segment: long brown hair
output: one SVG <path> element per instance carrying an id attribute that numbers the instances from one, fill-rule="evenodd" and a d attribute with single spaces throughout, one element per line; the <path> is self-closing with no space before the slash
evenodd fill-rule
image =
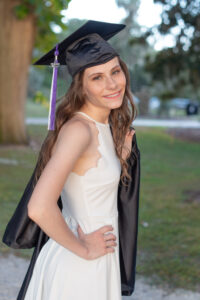
<path id="1" fill-rule="evenodd" d="M 83 80 L 84 69 L 74 76 L 73 80 L 67 92 L 63 98 L 56 111 L 55 126 L 55 131 L 49 131 L 42 145 L 40 152 L 39 152 L 35 175 L 35 182 L 37 181 L 51 156 L 51 151 L 57 139 L 60 130 L 63 125 L 69 120 L 73 117 L 75 112 L 80 110 L 85 101 L 83 95 L 82 78 Z M 120 57 L 118 57 L 121 68 L 125 75 L 126 79 L 126 85 L 124 97 L 122 105 L 118 108 L 111 110 L 109 117 L 109 123 L 111 127 L 112 134 L 116 152 L 117 157 L 119 158 L 122 170 L 120 179 L 121 179 L 123 184 L 125 184 L 125 178 L 131 180 L 131 178 L 127 171 L 128 167 L 127 158 L 125 161 L 122 157 L 122 151 L 124 147 L 125 136 L 137 114 L 137 111 L 133 101 L 132 96 L 130 89 L 130 78 L 127 66 Z"/>

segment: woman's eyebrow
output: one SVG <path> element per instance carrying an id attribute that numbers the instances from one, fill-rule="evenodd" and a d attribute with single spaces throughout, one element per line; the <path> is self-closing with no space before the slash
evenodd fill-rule
<path id="1" fill-rule="evenodd" d="M 98 75 L 96 74 L 100 75 L 98 74 L 103 74 L 103 72 L 96 72 L 91 74 L 87 77 L 90 77 L 94 75 Z M 119 64 L 115 65 L 113 68 L 112 66 L 111 72 L 114 68 L 119 67 L 120 67 L 120 65 Z"/>

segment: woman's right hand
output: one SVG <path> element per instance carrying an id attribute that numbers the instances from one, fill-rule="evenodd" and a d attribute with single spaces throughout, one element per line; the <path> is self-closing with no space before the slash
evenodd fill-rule
<path id="1" fill-rule="evenodd" d="M 86 253 L 87 253 L 85 258 L 88 260 L 92 260 L 107 254 L 107 253 L 111 253 L 115 251 L 114 247 L 112 247 L 117 245 L 118 244 L 114 241 L 116 240 L 116 236 L 112 233 L 107 233 L 106 235 L 106 232 L 113 230 L 113 229 L 112 225 L 106 225 L 88 234 L 85 234 L 82 230 L 79 224 L 77 230 L 79 238 L 79 239 L 82 244 L 86 249 Z"/>

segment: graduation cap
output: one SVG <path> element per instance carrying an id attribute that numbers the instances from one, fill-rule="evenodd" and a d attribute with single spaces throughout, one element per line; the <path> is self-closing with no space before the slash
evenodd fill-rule
<path id="1" fill-rule="evenodd" d="M 53 73 L 51 89 L 50 100 L 50 106 L 48 122 L 48 130 L 54 130 L 55 113 L 56 105 L 57 74 L 58 68 L 61 65 L 67 65 L 68 71 L 73 78 L 79 71 L 86 69 L 85 68 L 105 63 L 119 54 L 111 47 L 111 45 L 106 41 L 123 29 L 127 25 L 121 24 L 116 24 L 104 22 L 89 20 L 82 26 L 77 30 L 57 45 L 51 50 L 46 54 L 34 63 L 34 65 L 51 65 L 53 68 Z"/>

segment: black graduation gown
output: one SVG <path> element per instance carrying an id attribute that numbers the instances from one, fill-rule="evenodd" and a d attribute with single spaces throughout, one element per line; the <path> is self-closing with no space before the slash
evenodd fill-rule
<path id="1" fill-rule="evenodd" d="M 132 177 L 132 181 L 128 181 L 128 186 L 123 186 L 120 179 L 118 190 L 118 214 L 119 236 L 120 271 L 121 273 L 121 291 L 122 295 L 130 296 L 133 293 L 135 284 L 136 262 L 137 246 L 138 224 L 139 195 L 140 185 L 140 152 L 137 146 L 136 132 L 133 137 L 131 154 L 128 160 L 128 172 Z M 15 249 L 34 248 L 34 251 L 25 277 L 17 298 L 17 300 L 23 300 L 25 296 L 32 274 L 35 263 L 41 249 L 49 238 L 40 228 L 40 227 L 29 218 L 27 212 L 27 205 L 33 191 L 33 188 L 35 169 L 28 183 L 17 207 L 12 217 L 7 225 L 2 241 L 10 247 Z M 58 205 L 62 211 L 61 197 L 58 198 Z"/>

